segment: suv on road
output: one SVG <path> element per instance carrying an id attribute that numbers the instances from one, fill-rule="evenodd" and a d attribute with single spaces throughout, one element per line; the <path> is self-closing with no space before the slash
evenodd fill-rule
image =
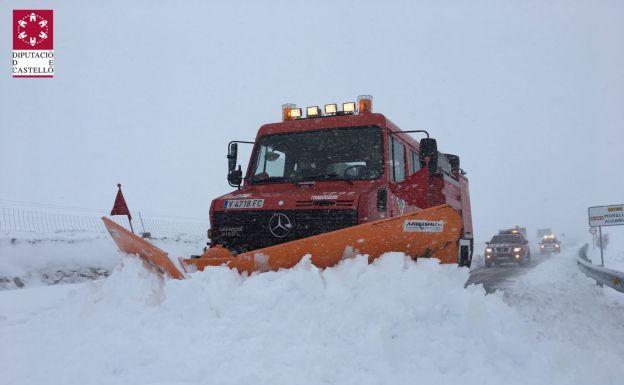
<path id="1" fill-rule="evenodd" d="M 545 253 L 550 252 L 559 253 L 561 248 L 561 244 L 559 240 L 553 235 L 545 235 L 542 239 L 540 243 L 540 251 L 541 253 Z"/>
<path id="2" fill-rule="evenodd" d="M 531 258 L 529 245 L 527 240 L 521 232 L 515 231 L 504 231 L 492 237 L 491 242 L 486 242 L 485 257 L 485 266 L 489 267 L 495 264 L 506 262 L 512 262 L 520 264 L 525 264 L 529 262 Z"/>

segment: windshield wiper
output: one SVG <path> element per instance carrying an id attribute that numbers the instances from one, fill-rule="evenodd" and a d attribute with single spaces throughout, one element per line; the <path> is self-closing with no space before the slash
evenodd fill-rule
<path id="1" fill-rule="evenodd" d="M 350 179 L 344 178 L 339 175 L 340 174 L 334 173 L 328 173 L 324 174 L 321 174 L 313 176 L 302 178 L 297 180 L 296 183 L 298 183 L 304 181 L 326 180 L 337 180 L 344 181 L 350 184 L 351 185 L 353 185 L 353 181 Z"/>
<path id="2" fill-rule="evenodd" d="M 273 183 L 284 183 L 289 182 L 283 177 L 277 177 L 261 178 L 263 179 L 257 178 L 253 178 L 253 176 L 250 180 L 252 184 Z"/>

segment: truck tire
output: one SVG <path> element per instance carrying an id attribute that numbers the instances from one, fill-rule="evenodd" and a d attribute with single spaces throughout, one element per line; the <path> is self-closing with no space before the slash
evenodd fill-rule
<path id="1" fill-rule="evenodd" d="M 526 255 L 522 257 L 521 262 L 520 260 L 519 265 L 521 265 L 525 266 L 529 264 L 531 260 L 530 254 L 526 254 Z"/>

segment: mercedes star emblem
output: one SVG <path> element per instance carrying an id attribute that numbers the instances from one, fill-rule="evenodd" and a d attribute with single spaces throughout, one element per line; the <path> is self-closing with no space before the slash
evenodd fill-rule
<path id="1" fill-rule="evenodd" d="M 281 213 L 274 213 L 269 222 L 269 229 L 272 234 L 276 237 L 280 238 L 285 237 L 289 233 L 292 226 L 290 221 L 288 217 Z"/>

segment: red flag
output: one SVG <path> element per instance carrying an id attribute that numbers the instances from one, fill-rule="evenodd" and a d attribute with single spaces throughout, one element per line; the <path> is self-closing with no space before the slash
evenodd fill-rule
<path id="1" fill-rule="evenodd" d="M 122 193 L 121 188 L 121 184 L 117 184 L 118 188 L 118 192 L 112 209 L 110 215 L 127 215 L 129 220 L 131 220 L 131 215 Z"/>

